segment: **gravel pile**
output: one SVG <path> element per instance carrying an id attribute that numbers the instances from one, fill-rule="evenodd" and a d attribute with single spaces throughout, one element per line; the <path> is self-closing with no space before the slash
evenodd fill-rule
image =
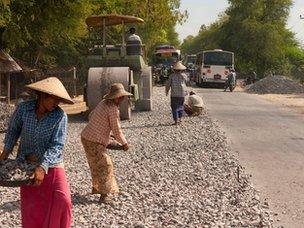
<path id="1" fill-rule="evenodd" d="M 257 82 L 246 87 L 245 91 L 249 93 L 264 94 L 289 94 L 300 93 L 304 93 L 304 86 L 288 78 L 283 76 L 276 75 L 274 76 L 269 76 L 264 78 Z"/>
<path id="2" fill-rule="evenodd" d="M 9 160 L 1 161 L 0 162 L 0 180 L 7 181 L 16 181 L 27 180 L 33 173 L 35 169 L 35 166 L 30 164 L 26 163 L 17 162 L 16 160 L 8 159 Z"/>
<path id="3" fill-rule="evenodd" d="M 11 116 L 15 109 L 15 107 L 2 102 L 0 102 L 0 132 L 2 132 L 6 130 L 8 126 L 10 116 Z"/>
<path id="4" fill-rule="evenodd" d="M 228 146 L 225 136 L 207 114 L 199 117 L 185 118 L 182 125 L 172 126 L 172 122 L 169 103 L 169 98 L 164 96 L 164 88 L 154 87 L 154 112 L 133 113 L 132 120 L 123 122 L 122 126 L 128 140 L 133 146 L 129 152 L 108 150 L 112 156 L 118 183 L 121 191 L 119 195 L 114 197 L 112 205 L 98 205 L 98 195 L 90 195 L 91 185 L 90 173 L 79 137 L 80 132 L 86 124 L 81 117 L 70 117 L 68 141 L 65 148 L 65 166 L 71 189 L 73 204 L 74 227 L 194 227 L 266 227 L 271 225 L 272 221 L 267 202 L 261 202 L 257 192 L 252 186 L 244 170 L 233 156 Z M 0 200 L 0 227 L 9 227 L 20 226 L 20 214 L 18 206 L 18 191 L 0 187 Z"/>

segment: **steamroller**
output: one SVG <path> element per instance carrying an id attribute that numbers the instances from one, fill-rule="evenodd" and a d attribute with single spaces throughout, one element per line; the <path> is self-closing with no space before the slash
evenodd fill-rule
<path id="1" fill-rule="evenodd" d="M 91 16 L 86 19 L 86 23 L 90 31 L 91 30 L 100 31 L 102 38 L 102 45 L 96 45 L 90 49 L 90 55 L 86 57 L 86 64 L 88 68 L 88 73 L 85 99 L 89 111 L 92 111 L 102 99 L 105 94 L 109 91 L 111 84 L 119 82 L 123 84 L 126 90 L 134 95 L 130 98 L 125 98 L 120 106 L 120 118 L 124 120 L 131 118 L 131 110 L 133 109 L 137 111 L 148 111 L 152 110 L 152 69 L 147 65 L 147 61 L 145 47 L 140 41 L 126 41 L 125 36 L 125 24 L 140 24 L 145 22 L 141 18 L 130 16 L 111 14 L 109 15 L 105 15 Z M 107 44 L 106 40 L 107 36 L 107 27 L 118 25 L 122 26 L 121 44 Z"/>

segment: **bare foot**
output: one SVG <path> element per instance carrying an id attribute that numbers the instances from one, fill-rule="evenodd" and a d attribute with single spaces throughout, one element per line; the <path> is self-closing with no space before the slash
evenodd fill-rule
<path id="1" fill-rule="evenodd" d="M 110 198 L 107 194 L 102 194 L 100 195 L 99 204 L 111 204 L 112 202 L 111 196 Z"/>

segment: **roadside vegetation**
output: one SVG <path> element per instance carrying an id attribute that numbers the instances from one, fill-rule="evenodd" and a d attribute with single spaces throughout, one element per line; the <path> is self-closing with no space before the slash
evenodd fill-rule
<path id="1" fill-rule="evenodd" d="M 131 0 L 127 1 L 121 0 L 85 0 L 77 1 L 71 0 L 55 1 L 21 0 L 0 0 L 0 26 L 6 46 L 6 50 L 13 56 L 18 58 L 33 66 L 45 68 L 53 66 L 62 66 L 81 65 L 81 58 L 93 44 L 101 44 L 102 42 L 99 37 L 90 34 L 85 24 L 85 20 L 89 15 L 117 14 L 130 15 L 140 17 L 145 20 L 145 24 L 136 28 L 147 48 L 151 53 L 157 44 L 164 43 L 168 43 L 179 46 L 178 35 L 175 31 L 174 26 L 187 18 L 187 12 L 182 12 L 179 10 L 180 0 L 143 0 L 145 1 Z M 119 32 L 114 28 L 109 31 L 108 42 L 114 41 L 115 34 Z"/>
<path id="2" fill-rule="evenodd" d="M 55 5 L 53 1 L 21 0 L 0 0 L 0 36 L 3 32 L 3 39 L 7 50 L 11 55 L 24 61 L 32 67 L 43 68 L 62 66 L 82 66 L 82 58 L 93 44 L 101 44 L 100 37 L 88 32 L 85 23 L 85 18 L 94 14 L 108 14 L 112 13 L 137 16 L 145 19 L 145 24 L 138 27 L 137 29 L 145 44 L 148 51 L 148 57 L 152 54 L 155 46 L 166 43 L 179 46 L 178 35 L 175 30 L 175 24 L 184 22 L 188 16 L 188 12 L 180 10 L 180 0 L 132 0 L 128 1 L 120 0 L 87 0 L 77 1 L 69 0 L 57 1 Z M 292 0 L 254 0 L 250 1 L 236 0 L 229 0 L 229 8 L 219 16 L 218 20 L 207 26 L 203 24 L 197 36 L 188 36 L 181 45 L 182 54 L 194 54 L 202 50 L 218 48 L 235 52 L 237 71 L 246 74 L 253 70 L 257 72 L 260 78 L 272 73 L 292 76 L 304 83 L 304 51 L 300 46 L 294 35 L 286 26 L 289 10 L 292 4 Z M 115 42 L 115 35 L 120 33 L 121 27 L 109 29 L 108 43 Z"/>
<path id="3" fill-rule="evenodd" d="M 202 25 L 197 36 L 188 36 L 184 41 L 181 47 L 182 53 L 194 54 L 200 51 L 211 49 L 218 48 L 235 52 L 237 71 L 246 74 L 254 70 L 261 78 L 271 73 L 275 74 L 290 75 L 304 83 L 304 51 L 300 46 L 293 33 L 286 26 L 290 8 L 292 4 L 292 0 L 254 0 L 250 1 L 236 0 L 229 0 L 229 8 L 219 16 L 218 20 L 208 26 Z"/>

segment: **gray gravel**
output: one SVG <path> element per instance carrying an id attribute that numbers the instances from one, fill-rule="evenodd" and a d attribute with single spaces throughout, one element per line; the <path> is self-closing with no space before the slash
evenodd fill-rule
<path id="1" fill-rule="evenodd" d="M 227 144 L 227 140 L 216 124 L 207 114 L 199 117 L 185 118 L 182 125 L 172 126 L 172 122 L 169 104 L 169 98 L 164 96 L 164 87 L 154 87 L 154 112 L 133 113 L 132 121 L 124 121 L 122 125 L 127 138 L 133 146 L 129 152 L 117 151 L 109 151 L 113 158 L 117 179 L 121 192 L 114 200 L 113 205 L 98 205 L 98 195 L 90 195 L 91 185 L 89 169 L 81 143 L 79 135 L 85 124 L 82 117 L 76 116 L 70 117 L 68 141 L 65 148 L 65 161 L 67 175 L 70 183 L 73 202 L 74 227 L 208 227 L 270 227 L 272 222 L 271 215 L 267 202 L 261 202 L 258 192 L 253 188 L 245 171 L 233 156 Z M 0 188 L 0 227 L 15 227 L 20 225 L 20 219 L 18 193 L 17 189 Z"/>
<path id="2" fill-rule="evenodd" d="M 270 76 L 266 77 L 255 83 L 250 85 L 245 88 L 245 91 L 249 93 L 264 94 L 289 94 L 304 93 L 304 86 L 284 76 L 276 75 L 274 76 Z"/>
<path id="3" fill-rule="evenodd" d="M 36 166 L 29 164 L 25 162 L 17 162 L 16 160 L 8 159 L 9 160 L 1 161 L 0 162 L 0 180 L 7 181 L 15 181 L 26 180 L 30 178 L 34 172 Z"/>
<path id="4" fill-rule="evenodd" d="M 6 130 L 8 126 L 9 120 L 10 117 L 15 109 L 15 106 L 12 106 L 2 102 L 0 102 L 0 132 L 2 132 Z"/>

